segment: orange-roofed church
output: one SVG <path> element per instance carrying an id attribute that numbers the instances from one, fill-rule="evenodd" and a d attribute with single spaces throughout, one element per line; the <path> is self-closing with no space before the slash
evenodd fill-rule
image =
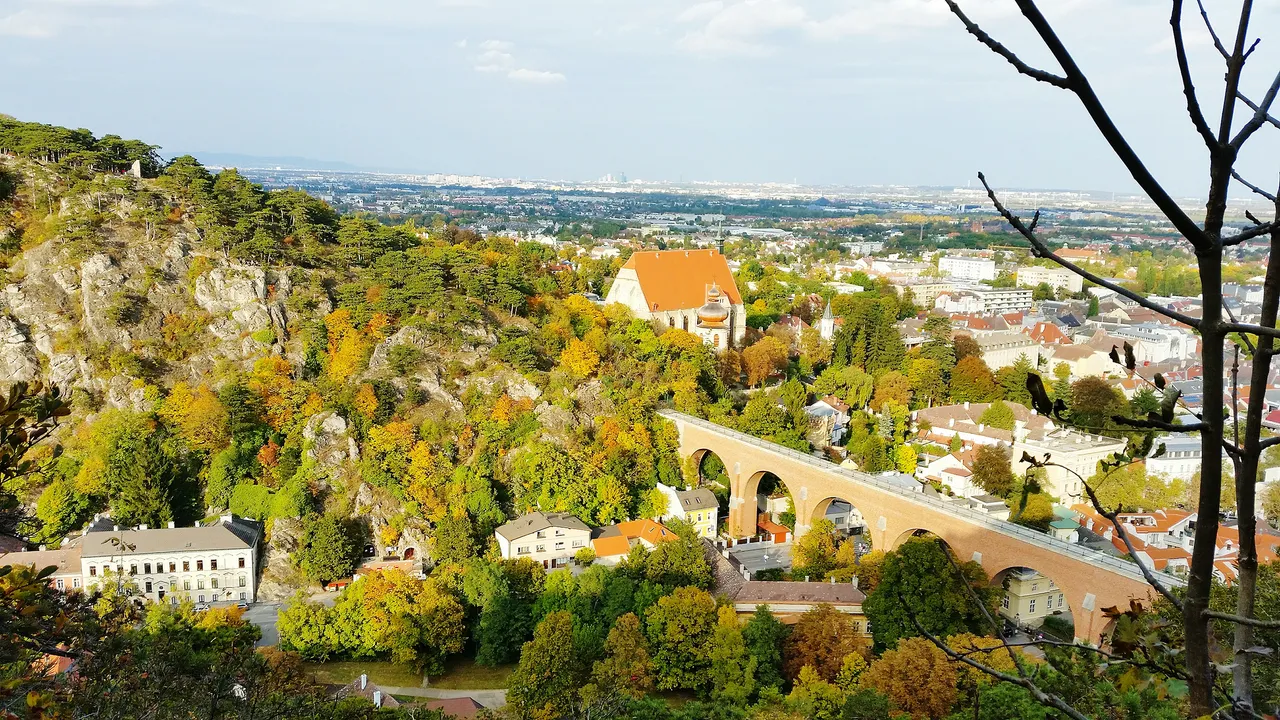
<path id="1" fill-rule="evenodd" d="M 746 311 L 725 257 L 715 249 L 696 250 L 641 251 L 633 254 L 619 272 L 608 292 L 605 302 L 626 305 L 639 318 L 658 322 L 696 334 L 716 349 L 740 346 L 746 333 Z"/>

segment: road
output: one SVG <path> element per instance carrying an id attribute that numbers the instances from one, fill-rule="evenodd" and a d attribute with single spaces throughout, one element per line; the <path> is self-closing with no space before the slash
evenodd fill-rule
<path id="1" fill-rule="evenodd" d="M 256 625 L 261 629 L 262 636 L 258 643 L 258 647 L 273 646 L 279 644 L 279 637 L 277 629 L 277 617 L 281 606 L 278 604 L 254 603 L 244 613 L 244 619 Z"/>

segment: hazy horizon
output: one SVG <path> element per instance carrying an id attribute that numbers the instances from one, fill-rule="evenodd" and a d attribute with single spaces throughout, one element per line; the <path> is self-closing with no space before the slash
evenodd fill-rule
<path id="1" fill-rule="evenodd" d="M 512 0 L 389 0 L 373 6 L 279 0 L 179 3 L 168 0 L 0 0 L 0 61 L 13 70 L 0 77 L 3 111 L 25 119 L 135 137 L 162 145 L 166 155 L 188 152 L 298 158 L 390 171 L 589 181 L 611 173 L 649 180 L 832 185 L 965 186 L 981 169 L 999 187 L 1052 188 L 1128 193 L 1138 190 L 1072 96 L 1021 76 L 969 36 L 940 0 L 710 0 L 545 0 L 537 4 Z M 1169 35 L 1167 6 L 1145 1 L 1068 0 L 1044 8 L 1134 146 L 1174 194 L 1202 196 L 1205 149 L 1188 122 Z M 1057 70 L 1010 0 L 970 0 L 961 4 L 998 38 L 1038 65 Z M 1213 113 L 1222 66 L 1193 7 L 1184 21 L 1204 105 Z M 1260 96 L 1280 53 L 1264 42 L 1251 59 L 1246 91 Z M 1280 22 L 1280 0 L 1264 0 L 1255 8 L 1254 33 L 1265 37 Z M 1280 152 L 1280 141 L 1260 134 L 1241 168 L 1246 172 Z M 1231 3 L 1209 1 L 1208 8 L 1228 17 Z"/>

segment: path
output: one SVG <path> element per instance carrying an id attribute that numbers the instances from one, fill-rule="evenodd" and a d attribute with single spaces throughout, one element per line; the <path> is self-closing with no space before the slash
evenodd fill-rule
<path id="1" fill-rule="evenodd" d="M 379 685 L 381 689 L 394 695 L 399 695 L 440 699 L 470 697 L 486 708 L 500 708 L 506 704 L 506 689 L 477 689 L 473 690 L 459 689 L 444 689 L 413 687 L 402 687 Z"/>

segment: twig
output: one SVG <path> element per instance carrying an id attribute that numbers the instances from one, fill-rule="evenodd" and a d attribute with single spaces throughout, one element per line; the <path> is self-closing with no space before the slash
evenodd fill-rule
<path id="1" fill-rule="evenodd" d="M 1240 334 L 1239 337 L 1243 340 L 1251 355 L 1256 355 L 1257 351 L 1253 343 L 1249 338 L 1248 335 Z M 1228 305 L 1224 302 L 1222 306 L 1230 322 L 1237 322 L 1237 319 Z M 1236 446 L 1239 447 L 1238 437 L 1236 441 Z"/>
<path id="2" fill-rule="evenodd" d="M 1207 609 L 1203 613 L 1204 616 L 1209 618 L 1226 621 L 1253 627 L 1273 629 L 1280 628 L 1280 620 L 1264 620 L 1253 618 L 1242 617 L 1238 615 Z"/>
<path id="3" fill-rule="evenodd" d="M 993 38 L 967 17 L 954 0 L 945 0 L 951 11 L 964 25 L 967 31 L 983 44 L 1006 60 L 1021 73 L 1038 81 L 1047 83 L 1061 89 L 1071 89 L 1070 81 L 1066 78 L 1031 66 L 1024 62 L 1013 52 Z"/>
<path id="4" fill-rule="evenodd" d="M 1223 239 L 1221 244 L 1225 247 L 1229 247 L 1241 244 L 1246 241 L 1263 235 L 1267 235 L 1277 228 L 1276 224 L 1271 222 L 1256 225 L 1237 234 Z M 1252 213 L 1246 212 L 1247 217 Z M 1250 217 L 1251 221 L 1256 219 Z"/>
<path id="5" fill-rule="evenodd" d="M 1231 176 L 1241 184 L 1253 192 L 1273 203 L 1277 200 L 1276 195 L 1268 192 L 1243 178 L 1234 168 L 1231 172 Z"/>
<path id="6" fill-rule="evenodd" d="M 1256 112 L 1259 110 L 1259 106 L 1242 93 L 1238 93 L 1236 97 Z M 1280 119 L 1268 114 L 1265 121 L 1279 128 L 1280 128 Z"/>
<path id="7" fill-rule="evenodd" d="M 1213 27 L 1202 0 L 1197 0 L 1200 12 L 1207 30 L 1212 38 L 1215 47 L 1224 59 L 1229 59 L 1230 56 Z"/>
<path id="8" fill-rule="evenodd" d="M 1280 91 L 1280 72 L 1278 72 L 1267 92 L 1256 108 L 1253 116 L 1238 132 L 1231 142 L 1231 147 L 1237 151 L 1242 147 L 1249 137 L 1271 119 L 1269 115 L 1270 109 Z"/>
<path id="9" fill-rule="evenodd" d="M 1073 263 L 1057 256 L 1014 214 L 1004 206 L 985 178 L 985 174 L 979 171 L 978 176 L 995 208 L 1032 246 L 1033 253 L 1036 257 L 1047 258 L 1093 283 L 1111 290 L 1153 311 L 1194 328 L 1200 328 L 1200 320 L 1164 307 L 1133 291 L 1104 279 Z"/>
<path id="10" fill-rule="evenodd" d="M 1192 423 L 1185 425 L 1178 425 L 1160 420 L 1129 418 L 1115 414 L 1111 419 L 1116 423 L 1140 429 L 1155 429 L 1170 432 L 1196 432 L 1206 429 L 1208 425 L 1202 422 Z"/>
<path id="11" fill-rule="evenodd" d="M 1208 124 L 1198 100 L 1184 41 L 1182 26 L 1183 0 L 1173 0 L 1170 24 L 1188 112 L 1195 128 L 1211 151 L 1219 148 L 1220 144 Z"/>

